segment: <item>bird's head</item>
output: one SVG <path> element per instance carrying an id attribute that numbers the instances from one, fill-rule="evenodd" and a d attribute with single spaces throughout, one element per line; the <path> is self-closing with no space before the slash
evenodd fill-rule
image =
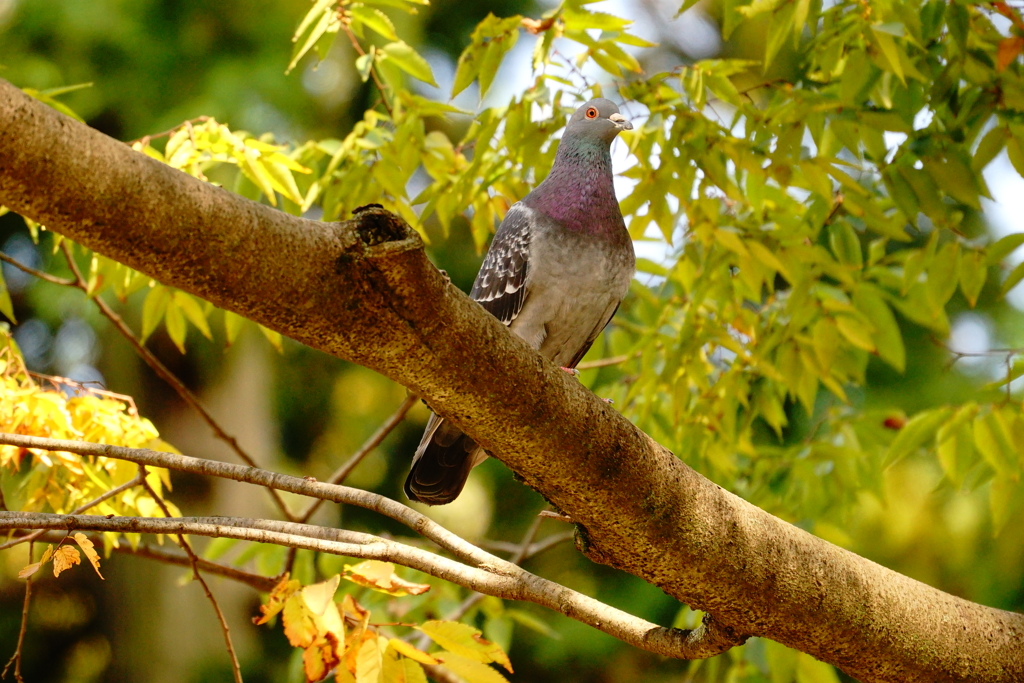
<path id="1" fill-rule="evenodd" d="M 579 139 L 599 140 L 609 144 L 621 130 L 631 130 L 633 126 L 619 111 L 617 106 L 610 100 L 602 98 L 596 98 L 587 102 L 577 109 L 570 118 L 566 130 L 566 135 Z"/>

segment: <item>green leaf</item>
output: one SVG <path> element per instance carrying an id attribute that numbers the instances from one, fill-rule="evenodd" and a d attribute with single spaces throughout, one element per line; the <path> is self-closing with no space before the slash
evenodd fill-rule
<path id="1" fill-rule="evenodd" d="M 944 407 L 919 413 L 903 426 L 898 435 L 891 444 L 883 462 L 883 467 L 890 467 L 925 444 L 929 440 L 933 439 L 938 429 L 948 418 L 951 412 L 949 408 Z"/>
<path id="2" fill-rule="evenodd" d="M 1007 256 L 1014 251 L 1024 243 L 1024 232 L 1007 235 L 985 248 L 986 260 L 986 265 L 997 265 Z"/>
<path id="3" fill-rule="evenodd" d="M 987 265 L 984 252 L 977 250 L 972 250 L 963 254 L 960 260 L 959 275 L 959 283 L 964 296 L 972 308 L 976 305 L 979 296 L 984 286 L 987 276 Z"/>
<path id="4" fill-rule="evenodd" d="M 492 39 L 488 44 L 479 65 L 478 77 L 480 85 L 480 98 L 484 96 L 489 89 L 506 53 L 516 44 L 519 34 L 517 30 L 503 36 Z"/>
<path id="5" fill-rule="evenodd" d="M 261 325 L 257 325 L 259 329 L 264 336 L 279 353 L 283 353 L 283 346 L 282 337 L 280 333 L 265 327 Z"/>
<path id="6" fill-rule="evenodd" d="M 958 241 L 949 241 L 939 249 L 927 271 L 927 280 L 929 292 L 935 305 L 940 307 L 945 306 L 956 290 L 958 278 L 960 250 Z"/>
<path id="7" fill-rule="evenodd" d="M 810 655 L 803 653 L 797 654 L 796 677 L 796 683 L 840 683 L 839 679 L 834 667 L 824 662 L 819 661 Z"/>
<path id="8" fill-rule="evenodd" d="M 854 292 L 853 301 L 856 308 L 867 317 L 874 329 L 872 334 L 879 357 L 901 374 L 905 369 L 905 347 L 900 329 L 893 313 L 875 286 L 868 283 L 860 283 Z"/>
<path id="9" fill-rule="evenodd" d="M 357 71 L 360 75 L 361 81 L 365 83 L 370 77 L 376 56 L 376 47 L 371 45 L 369 51 L 357 58 L 355 63 Z"/>
<path id="10" fill-rule="evenodd" d="M 792 683 L 796 674 L 798 651 L 792 649 L 773 641 L 765 639 L 764 643 L 765 647 L 765 654 L 771 676 L 771 683 Z"/>
<path id="11" fill-rule="evenodd" d="M 889 65 L 889 70 L 897 76 L 901 82 L 905 84 L 905 78 L 900 57 L 900 49 L 897 45 L 892 34 L 882 29 L 882 25 L 874 25 L 872 29 L 874 37 L 886 61 Z"/>
<path id="12" fill-rule="evenodd" d="M 993 521 L 993 535 L 999 535 L 1010 519 L 1014 506 L 1015 499 L 1020 497 L 1020 484 L 1003 478 L 996 478 L 991 482 L 990 497 L 990 510 Z"/>
<path id="13" fill-rule="evenodd" d="M 938 430 L 936 438 L 936 450 L 939 461 L 947 478 L 957 487 L 962 486 L 964 477 L 972 463 L 975 451 L 973 433 L 971 424 L 979 410 L 976 403 L 968 403 L 958 409 L 954 417 Z"/>
<path id="14" fill-rule="evenodd" d="M 1003 282 L 1001 286 L 1001 292 L 1004 296 L 1017 285 L 1024 277 L 1024 261 L 1015 267 L 1009 274 Z"/>
<path id="15" fill-rule="evenodd" d="M 156 284 L 147 295 L 143 305 L 142 324 L 142 339 L 143 343 L 149 337 L 163 319 L 171 298 L 171 290 L 164 286 Z"/>
<path id="16" fill-rule="evenodd" d="M 175 290 L 173 297 L 174 303 L 181 309 L 188 321 L 192 323 L 208 339 L 212 339 L 212 335 L 205 315 L 202 308 L 196 299 L 181 290 Z"/>
<path id="17" fill-rule="evenodd" d="M 550 626 L 539 617 L 527 611 L 514 608 L 509 608 L 503 613 L 519 624 L 540 634 L 552 639 L 559 640 L 562 638 L 561 634 Z"/>
<path id="18" fill-rule="evenodd" d="M 995 471 L 999 477 L 1009 477 L 1015 475 L 1017 455 L 1012 439 L 1006 430 L 1003 422 L 994 411 L 974 419 L 974 437 L 975 445 L 985 460 Z"/>
<path id="19" fill-rule="evenodd" d="M 927 158 L 922 160 L 925 169 L 932 177 L 944 192 L 955 199 L 976 209 L 981 209 L 979 200 L 980 188 L 976 174 L 972 171 L 969 165 L 957 157 L 952 156 L 943 161 Z"/>
<path id="20" fill-rule="evenodd" d="M 185 317 L 181 309 L 172 298 L 167 303 L 165 317 L 165 323 L 168 334 L 175 345 L 183 355 L 185 352 L 185 342 L 187 334 L 187 326 Z"/>
<path id="21" fill-rule="evenodd" d="M 841 264 L 859 268 L 863 265 L 863 256 L 860 241 L 854 229 L 845 221 L 837 221 L 829 226 L 829 241 L 831 250 Z"/>
<path id="22" fill-rule="evenodd" d="M 1006 141 L 1006 147 L 1008 155 L 1012 165 L 1019 175 L 1024 176 L 1024 146 L 1018 138 L 1012 137 Z"/>
<path id="23" fill-rule="evenodd" d="M 780 50 L 793 30 L 793 24 L 795 12 L 795 4 L 788 3 L 773 13 L 768 28 L 768 39 L 766 45 L 765 59 L 762 73 L 766 73 Z"/>
<path id="24" fill-rule="evenodd" d="M 296 41 L 293 54 L 285 73 L 290 73 L 302 58 L 317 42 L 328 31 L 336 32 L 340 27 L 337 15 L 332 6 L 336 0 L 319 0 L 300 25 L 303 31 L 308 24 L 307 19 L 311 22 L 316 19 L 315 12 L 321 7 L 326 8 L 318 10 L 322 13 L 302 42 L 297 42 L 302 32 L 297 31 L 292 41 Z"/>
<path id="25" fill-rule="evenodd" d="M 9 320 L 14 324 L 17 324 L 13 307 L 13 303 L 9 291 L 2 273 L 2 269 L 0 269 L 0 312 Z"/>
<path id="26" fill-rule="evenodd" d="M 233 344 L 247 319 L 230 311 L 224 311 L 224 322 L 227 345 Z"/>
<path id="27" fill-rule="evenodd" d="M 392 41 L 397 41 L 398 37 L 391 19 L 379 9 L 368 7 L 358 4 L 347 6 L 346 12 L 354 18 L 380 35 Z"/>
<path id="28" fill-rule="evenodd" d="M 403 71 L 420 80 L 437 87 L 432 71 L 427 61 L 410 46 L 403 41 L 396 41 L 386 45 L 379 50 L 379 54 L 390 60 Z"/>
<path id="29" fill-rule="evenodd" d="M 971 169 L 976 173 L 981 173 L 998 154 L 1005 147 L 1009 134 L 1005 127 L 997 126 L 987 133 L 979 144 L 972 160 Z"/>

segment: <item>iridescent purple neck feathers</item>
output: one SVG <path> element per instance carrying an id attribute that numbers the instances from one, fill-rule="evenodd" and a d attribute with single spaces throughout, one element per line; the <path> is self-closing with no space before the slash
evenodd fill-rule
<path id="1" fill-rule="evenodd" d="M 624 224 L 614 190 L 609 143 L 602 140 L 582 139 L 567 135 L 561 140 L 551 172 L 545 180 L 523 200 L 526 205 L 556 220 L 569 230 L 592 234 L 611 234 L 625 229 Z"/>

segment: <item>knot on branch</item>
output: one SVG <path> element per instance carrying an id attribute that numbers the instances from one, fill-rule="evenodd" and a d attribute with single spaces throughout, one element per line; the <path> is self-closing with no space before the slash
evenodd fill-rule
<path id="1" fill-rule="evenodd" d="M 365 245 L 371 247 L 387 242 L 395 242 L 409 239 L 417 234 L 400 217 L 386 210 L 380 204 L 370 204 L 358 208 L 353 211 L 353 224 L 361 242 Z"/>

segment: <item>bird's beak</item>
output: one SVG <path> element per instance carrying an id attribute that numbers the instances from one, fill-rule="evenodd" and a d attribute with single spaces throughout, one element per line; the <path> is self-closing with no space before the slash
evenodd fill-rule
<path id="1" fill-rule="evenodd" d="M 633 125 L 621 113 L 614 113 L 609 116 L 609 120 L 616 124 L 617 128 L 621 130 L 633 130 Z"/>

